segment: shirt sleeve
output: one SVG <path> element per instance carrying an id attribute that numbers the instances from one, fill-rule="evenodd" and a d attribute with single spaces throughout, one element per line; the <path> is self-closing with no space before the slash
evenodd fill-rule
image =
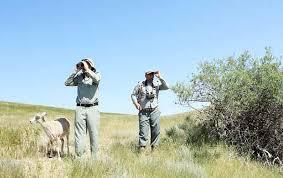
<path id="1" fill-rule="evenodd" d="M 101 79 L 101 74 L 98 72 L 94 72 L 91 70 L 87 70 L 86 72 L 89 77 L 93 79 L 93 81 L 95 84 L 99 84 L 99 83 Z"/>
<path id="2" fill-rule="evenodd" d="M 159 90 L 168 90 L 169 89 L 169 85 L 167 83 L 163 78 L 159 78 L 160 83 L 159 88 Z"/>
<path id="3" fill-rule="evenodd" d="M 136 85 L 131 95 L 132 102 L 135 104 L 136 103 L 137 103 L 138 94 L 139 94 L 140 85 L 138 85 L 140 84 Z"/>
<path id="4" fill-rule="evenodd" d="M 79 75 L 77 74 L 80 74 L 76 71 L 74 71 L 67 79 L 65 82 L 65 85 L 68 86 L 78 86 L 78 79 Z"/>

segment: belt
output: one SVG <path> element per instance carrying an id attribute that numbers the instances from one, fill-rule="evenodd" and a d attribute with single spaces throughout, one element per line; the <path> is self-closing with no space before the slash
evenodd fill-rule
<path id="1" fill-rule="evenodd" d="M 98 102 L 91 104 L 83 104 L 77 103 L 77 106 L 87 107 L 98 106 Z"/>
<path id="2" fill-rule="evenodd" d="M 153 108 L 145 108 L 140 111 L 142 112 L 153 112 L 157 107 Z"/>

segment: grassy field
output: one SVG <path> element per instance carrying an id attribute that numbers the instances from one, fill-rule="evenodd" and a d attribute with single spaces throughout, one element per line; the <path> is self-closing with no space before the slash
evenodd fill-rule
<path id="1" fill-rule="evenodd" d="M 156 152 L 152 153 L 148 150 L 145 154 L 139 154 L 137 147 L 138 122 L 137 116 L 106 113 L 102 113 L 100 136 L 100 149 L 98 155 L 98 160 L 94 162 L 89 159 L 89 152 L 83 160 L 76 160 L 71 157 L 64 158 L 60 161 L 55 159 L 51 159 L 45 158 L 42 152 L 38 152 L 38 147 L 42 133 L 42 129 L 38 126 L 28 124 L 29 118 L 33 116 L 38 112 L 44 111 L 48 113 L 49 120 L 57 117 L 64 116 L 69 118 L 73 123 L 74 115 L 74 111 L 70 110 L 47 107 L 0 102 L 0 177 L 106 177 L 210 177 L 254 177 L 258 178 L 263 177 L 283 177 L 279 169 L 267 167 L 252 161 L 247 158 L 238 157 L 234 151 L 222 145 L 197 147 L 190 147 L 177 143 L 166 137 L 165 130 L 183 121 L 187 114 L 183 114 L 163 117 L 161 122 L 162 128 L 162 139 L 160 147 Z M 71 151 L 74 155 L 73 134 L 73 129 L 71 135 Z"/>

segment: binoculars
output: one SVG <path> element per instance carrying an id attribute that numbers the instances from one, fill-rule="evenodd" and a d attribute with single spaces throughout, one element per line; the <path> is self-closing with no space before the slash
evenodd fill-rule
<path id="1" fill-rule="evenodd" d="M 78 62 L 80 63 L 76 64 L 76 67 L 79 69 L 83 69 L 84 68 L 84 64 L 82 62 Z"/>
<path id="2" fill-rule="evenodd" d="M 146 92 L 146 98 L 150 100 L 155 98 L 156 95 L 152 92 Z"/>

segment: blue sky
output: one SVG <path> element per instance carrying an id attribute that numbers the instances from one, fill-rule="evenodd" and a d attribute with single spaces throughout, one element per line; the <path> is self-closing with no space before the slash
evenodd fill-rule
<path id="1" fill-rule="evenodd" d="M 281 57 L 283 53 L 283 1 L 277 0 L 213 0 L 209 1 L 205 0 L 177 0 L 173 1 L 165 0 L 130 0 L 76 1 L 66 0 L 54 1 L 31 0 L 19 1 L 12 0 L 1 2 L 0 11 L 0 63 L 1 67 L 0 100 L 73 108 L 75 104 L 76 88 L 66 88 L 63 83 L 73 69 L 76 62 L 85 57 L 93 58 L 103 78 L 101 84 L 101 112 L 137 113 L 130 102 L 130 93 L 139 80 L 143 80 L 145 70 L 150 69 L 159 69 L 168 83 L 173 84 L 184 80 L 194 72 L 201 61 L 237 55 L 245 50 L 250 50 L 255 57 L 262 55 L 266 46 L 272 47 L 274 54 Z M 171 91 L 161 93 L 160 103 L 163 114 L 169 114 L 187 111 L 189 109 L 173 104 L 176 98 Z"/>

